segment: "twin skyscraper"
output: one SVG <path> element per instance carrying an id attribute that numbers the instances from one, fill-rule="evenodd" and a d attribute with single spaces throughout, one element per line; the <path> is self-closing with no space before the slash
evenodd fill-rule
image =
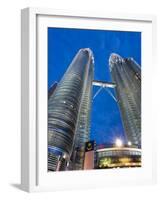
<path id="1" fill-rule="evenodd" d="M 48 93 L 48 171 L 59 171 L 68 169 L 77 170 L 83 169 L 85 153 L 85 145 L 90 139 L 90 124 L 93 94 L 92 93 L 94 80 L 94 57 L 92 51 L 88 48 L 80 49 L 69 66 L 61 80 L 57 83 L 53 84 Z M 135 147 L 141 148 L 141 70 L 139 65 L 131 58 L 123 58 L 116 54 L 111 54 L 109 61 L 109 66 L 113 84 L 116 84 L 115 90 L 117 101 L 120 111 L 125 132 L 126 142 L 130 141 Z"/>

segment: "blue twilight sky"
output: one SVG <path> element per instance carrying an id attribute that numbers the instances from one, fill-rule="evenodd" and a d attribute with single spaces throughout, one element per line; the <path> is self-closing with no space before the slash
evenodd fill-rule
<path id="1" fill-rule="evenodd" d="M 123 57 L 133 57 L 141 66 L 141 32 L 112 31 L 96 30 L 71 29 L 63 28 L 48 28 L 48 89 L 55 81 L 59 81 L 63 75 L 77 52 L 81 48 L 89 48 L 93 51 L 95 63 L 94 70 L 94 79 L 96 80 L 111 81 L 110 73 L 109 71 L 108 60 L 111 53 L 116 53 Z M 118 107 L 116 103 L 110 95 L 103 89 L 94 99 L 92 104 L 91 127 L 91 132 L 90 136 L 91 140 L 95 140 L 98 145 L 105 143 L 113 143 L 117 137 L 124 140 L 124 132 L 122 124 Z M 94 86 L 93 91 L 93 96 L 99 88 Z M 109 90 L 113 93 L 112 89 Z"/>

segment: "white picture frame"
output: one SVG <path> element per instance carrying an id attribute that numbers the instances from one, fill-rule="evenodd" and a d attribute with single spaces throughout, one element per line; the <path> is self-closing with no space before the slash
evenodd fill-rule
<path id="1" fill-rule="evenodd" d="M 26 8 L 22 10 L 21 23 L 21 45 L 22 49 L 21 58 L 21 64 L 22 68 L 21 73 L 21 155 L 21 187 L 23 190 L 31 192 L 36 191 L 50 191 L 66 189 L 92 188 L 101 187 L 106 187 L 110 185 L 128 184 L 151 184 L 156 182 L 156 170 L 155 133 L 151 134 L 153 126 L 153 122 L 155 119 L 151 115 L 152 103 L 148 92 L 152 89 L 152 84 L 148 85 L 152 73 L 149 67 L 153 66 L 153 70 L 155 70 L 156 51 L 156 21 L 155 16 L 147 15 L 116 14 L 99 12 L 91 13 L 90 12 L 66 11 L 38 8 Z M 47 53 L 46 42 L 47 38 L 45 34 L 45 31 L 48 26 L 65 27 L 75 27 L 93 29 L 109 29 L 111 25 L 113 30 L 138 30 L 143 32 L 142 54 L 143 58 L 143 86 L 142 91 L 143 99 L 142 103 L 143 107 L 143 131 L 150 134 L 143 134 L 143 165 L 141 168 L 133 169 L 123 169 L 80 171 L 75 171 L 48 173 L 46 169 L 47 163 L 47 133 L 43 134 L 45 129 L 47 131 L 45 124 L 47 124 L 47 118 L 45 114 L 47 107 L 47 86 L 46 88 L 47 80 Z M 106 26 L 108 20 L 110 25 Z"/>

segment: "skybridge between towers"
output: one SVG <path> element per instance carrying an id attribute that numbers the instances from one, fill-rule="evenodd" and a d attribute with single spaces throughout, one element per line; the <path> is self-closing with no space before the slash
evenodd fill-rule
<path id="1" fill-rule="evenodd" d="M 106 93 L 107 91 L 108 93 L 117 103 L 117 99 L 116 98 L 109 89 L 110 88 L 114 89 L 116 86 L 116 84 L 112 82 L 101 81 L 97 80 L 93 80 L 92 83 L 93 87 L 94 86 L 100 87 L 96 93 L 94 94 L 93 99 L 93 101 L 98 94 L 99 94 L 102 89 L 105 89 Z"/>
<path id="2" fill-rule="evenodd" d="M 92 85 L 95 86 L 106 88 L 115 88 L 116 86 L 116 84 L 111 82 L 107 82 L 103 81 L 93 80 Z"/>

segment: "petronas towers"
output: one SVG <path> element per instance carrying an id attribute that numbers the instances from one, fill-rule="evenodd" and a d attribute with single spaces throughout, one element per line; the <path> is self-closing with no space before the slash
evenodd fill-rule
<path id="1" fill-rule="evenodd" d="M 72 169 L 78 170 L 83 168 L 85 148 L 85 143 L 90 140 L 90 127 L 91 119 L 92 97 L 93 99 L 92 93 L 94 77 L 94 59 L 92 51 L 88 48 L 80 49 L 69 66 L 64 75 L 58 83 L 53 85 L 48 94 L 48 171 L 56 171 Z M 115 91 L 117 100 L 121 114 L 127 141 L 131 141 L 134 145 L 141 146 L 141 70 L 137 63 L 132 59 L 124 59 L 116 54 L 112 54 L 109 60 L 109 64 L 112 80 L 116 85 Z"/>

